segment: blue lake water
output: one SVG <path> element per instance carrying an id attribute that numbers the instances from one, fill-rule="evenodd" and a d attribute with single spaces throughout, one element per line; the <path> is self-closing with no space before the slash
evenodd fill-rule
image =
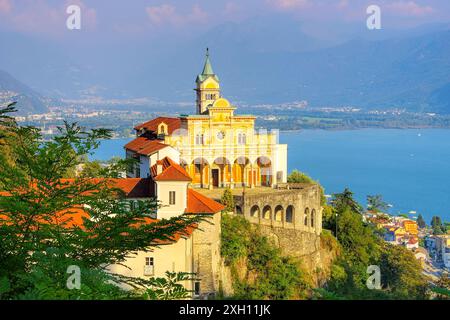
<path id="1" fill-rule="evenodd" d="M 326 194 L 338 193 L 348 186 L 354 193 L 357 199 L 364 204 L 367 195 L 382 194 L 385 200 L 394 206 L 389 211 L 394 214 L 415 211 L 422 214 L 429 223 L 433 215 L 440 215 L 445 221 L 450 221 L 450 130 L 429 129 L 417 130 L 367 129 L 363 130 L 341 131 L 307 130 L 296 132 L 280 132 L 280 142 L 288 144 L 288 170 L 298 169 L 310 175 L 324 186 Z M 103 142 L 93 159 L 106 160 L 114 156 L 124 156 L 123 145 L 130 139 L 117 139 Z"/>

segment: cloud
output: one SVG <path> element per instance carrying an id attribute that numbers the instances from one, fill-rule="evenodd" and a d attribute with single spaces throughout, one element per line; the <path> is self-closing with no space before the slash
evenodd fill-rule
<path id="1" fill-rule="evenodd" d="M 12 4 L 11 4 L 10 0 L 0 0 L 0 13 L 8 13 L 10 12 L 12 8 Z"/>
<path id="2" fill-rule="evenodd" d="M 193 6 L 190 13 L 186 14 L 180 14 L 175 6 L 168 4 L 162 4 L 164 5 L 148 7 L 147 6 L 146 11 L 151 23 L 158 26 L 167 24 L 175 26 L 182 26 L 189 23 L 201 23 L 205 22 L 208 18 L 208 14 L 198 5 Z"/>
<path id="3" fill-rule="evenodd" d="M 277 8 L 283 10 L 287 10 L 297 8 L 305 8 L 310 6 L 311 5 L 310 0 L 267 0 L 268 3 Z"/>
<path id="4" fill-rule="evenodd" d="M 398 1 L 386 5 L 386 8 L 391 12 L 399 15 L 412 16 L 421 16 L 428 15 L 434 12 L 434 9 L 430 6 L 422 6 L 413 1 Z"/>

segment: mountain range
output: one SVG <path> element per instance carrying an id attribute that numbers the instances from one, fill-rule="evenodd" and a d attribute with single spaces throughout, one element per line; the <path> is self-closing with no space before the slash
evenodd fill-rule
<path id="1" fill-rule="evenodd" d="M 192 90 L 195 78 L 203 66 L 205 48 L 209 46 L 214 71 L 219 75 L 224 95 L 236 104 L 273 104 L 307 100 L 309 107 L 350 106 L 366 109 L 388 109 L 399 108 L 414 112 L 425 112 L 450 113 L 450 25 L 433 25 L 402 32 L 370 31 L 361 29 L 350 35 L 328 39 L 316 37 L 303 31 L 303 26 L 295 21 L 284 20 L 268 21 L 263 19 L 239 23 L 226 23 L 212 28 L 197 36 L 185 39 L 164 39 L 151 42 L 127 40 L 115 44 L 99 42 L 95 47 L 91 43 L 73 47 L 74 43 L 64 43 L 8 33 L 0 33 L 0 42 L 7 43 L 9 49 L 0 51 L 0 68 L 27 82 L 32 89 L 27 90 L 30 94 L 36 91 L 47 97 L 76 99 L 94 97 L 125 99 L 143 97 L 169 102 L 193 102 L 194 96 Z"/>
<path id="2" fill-rule="evenodd" d="M 17 102 L 16 108 L 17 108 L 18 113 L 16 114 L 20 115 L 40 113 L 45 113 L 49 110 L 46 105 L 43 101 L 43 97 L 26 85 L 19 81 L 13 77 L 8 73 L 4 71 L 0 70 L 0 104 L 6 104 L 14 101 Z"/>

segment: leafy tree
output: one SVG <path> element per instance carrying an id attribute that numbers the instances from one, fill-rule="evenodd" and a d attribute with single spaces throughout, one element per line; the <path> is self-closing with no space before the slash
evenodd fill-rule
<path id="1" fill-rule="evenodd" d="M 93 161 L 91 162 L 87 162 L 83 164 L 82 165 L 82 170 L 80 173 L 80 175 L 84 177 L 95 178 L 101 177 L 100 171 L 103 169 L 101 163 L 98 161 Z"/>
<path id="2" fill-rule="evenodd" d="M 222 218 L 221 239 L 222 237 L 221 246 L 221 254 L 224 258 L 226 263 L 229 265 L 237 261 L 238 259 L 247 255 L 247 249 L 249 245 L 251 240 L 249 234 L 249 230 L 251 229 L 251 225 L 249 221 L 242 217 L 238 216 L 234 217 L 223 213 Z"/>
<path id="3" fill-rule="evenodd" d="M 315 183 L 315 181 L 310 177 L 304 173 L 299 171 L 296 169 L 289 174 L 287 181 L 289 183 Z"/>
<path id="4" fill-rule="evenodd" d="M 369 195 L 367 196 L 367 200 L 368 206 L 367 204 L 368 210 L 370 210 L 376 212 L 382 212 L 388 210 L 389 207 L 387 203 L 383 201 L 383 199 L 381 195 L 372 195 L 374 196 Z"/>
<path id="5" fill-rule="evenodd" d="M 364 223 L 357 204 L 350 191 L 346 189 L 344 193 L 334 197 L 332 201 L 332 210 L 336 213 L 338 218 L 334 220 L 338 231 L 338 240 L 341 247 L 341 254 L 332 266 L 330 279 L 325 288 L 325 294 L 318 293 L 318 298 L 325 298 L 330 297 L 330 293 L 339 298 L 352 299 L 422 299 L 426 297 L 427 284 L 424 280 L 420 266 L 412 254 L 405 248 L 398 246 L 390 246 L 379 236 L 372 225 Z M 367 269 L 368 265 L 378 265 L 381 269 L 383 290 L 369 290 L 366 285 L 367 275 Z"/>
<path id="6" fill-rule="evenodd" d="M 230 188 L 226 188 L 224 191 L 220 202 L 225 206 L 225 210 L 228 212 L 233 212 L 235 207 L 234 198 L 232 192 Z"/>
<path id="7" fill-rule="evenodd" d="M 442 221 L 440 217 L 438 216 L 433 216 L 431 222 L 431 226 L 433 230 L 433 234 L 437 235 L 441 234 L 445 234 L 447 232 L 447 228 L 442 224 Z"/>
<path id="8" fill-rule="evenodd" d="M 417 219 L 417 223 L 419 227 L 420 228 L 422 229 L 426 227 L 426 223 L 422 215 L 420 214 L 419 214 Z"/>
<path id="9" fill-rule="evenodd" d="M 144 292 L 144 298 L 151 300 L 176 300 L 185 299 L 189 297 L 189 293 L 181 283 L 185 281 L 193 280 L 193 274 L 187 273 L 177 273 L 166 271 L 166 278 L 157 278 L 150 280 L 150 284 L 148 289 Z"/>
<path id="10" fill-rule="evenodd" d="M 59 135 L 49 141 L 43 141 L 40 132 L 37 128 L 12 125 L 7 128 L 3 139 L 11 151 L 12 159 L 7 161 L 5 153 L 0 153 L 0 191 L 4 193 L 0 198 L 0 269 L 0 292 L 2 299 L 33 298 L 66 298 L 71 299 L 96 298 L 122 298 L 125 293 L 109 285 L 110 280 L 116 283 L 125 283 L 136 289 L 144 289 L 152 285 L 149 281 L 110 273 L 107 267 L 113 264 L 120 264 L 133 252 L 150 250 L 157 240 L 171 241 L 173 235 L 200 221 L 203 218 L 182 216 L 154 223 L 146 223 L 158 206 L 155 200 L 140 201 L 138 206 L 131 208 L 121 191 L 108 179 L 94 180 L 80 177 L 71 180 L 63 179 L 69 168 L 80 163 L 82 157 L 98 147 L 100 139 L 110 138 L 109 130 L 98 129 L 87 132 L 75 124 L 66 124 L 59 129 Z M 70 291 L 65 287 L 68 265 L 78 265 L 83 273 L 83 289 Z M 80 219 L 82 214 L 83 225 L 74 222 Z"/>
<path id="11" fill-rule="evenodd" d="M 346 208 L 348 208 L 353 212 L 361 214 L 363 210 L 361 206 L 358 202 L 353 199 L 353 192 L 352 192 L 347 188 L 346 187 L 342 193 L 333 194 L 333 197 L 331 201 L 331 205 L 333 206 L 336 211 L 341 212 L 345 211 Z"/>
<path id="12" fill-rule="evenodd" d="M 394 246 L 386 243 L 383 247 L 383 252 L 380 261 L 380 266 L 382 282 L 384 289 L 392 294 L 396 299 L 425 299 L 427 296 L 427 284 L 426 280 L 422 274 L 422 268 L 419 262 L 409 250 L 401 246 Z"/>

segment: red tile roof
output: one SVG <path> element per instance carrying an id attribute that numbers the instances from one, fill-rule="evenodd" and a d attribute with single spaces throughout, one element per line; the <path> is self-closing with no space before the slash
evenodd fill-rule
<path id="1" fill-rule="evenodd" d="M 118 179 L 109 179 L 111 182 L 111 186 L 116 187 L 124 191 L 127 198 L 146 198 L 155 196 L 154 187 L 154 183 L 148 178 L 120 178 Z"/>
<path id="2" fill-rule="evenodd" d="M 190 188 L 189 188 L 187 192 L 187 207 L 185 210 L 185 214 L 214 214 L 221 211 L 226 207 L 221 204 L 197 192 Z"/>
<path id="3" fill-rule="evenodd" d="M 191 181 L 192 179 L 184 169 L 178 164 L 168 157 L 165 157 L 164 159 L 157 161 L 157 163 L 151 167 L 151 174 L 155 181 Z M 158 165 L 162 166 L 162 172 L 159 174 L 157 174 L 157 169 Z"/>
<path id="4" fill-rule="evenodd" d="M 138 130 L 144 129 L 150 131 L 157 132 L 159 124 L 163 122 L 167 125 L 168 133 L 169 135 L 173 133 L 175 130 L 180 128 L 181 126 L 181 119 L 179 118 L 165 117 L 159 117 L 154 119 L 136 126 L 136 127 L 133 129 Z"/>
<path id="5" fill-rule="evenodd" d="M 168 147 L 169 146 L 165 144 L 158 140 L 151 139 L 147 137 L 143 136 L 142 136 L 133 140 L 124 146 L 125 149 L 138 153 L 138 154 L 147 156 L 166 147 Z"/>
<path id="6" fill-rule="evenodd" d="M 86 180 L 94 185 L 100 184 L 106 181 L 109 188 L 117 188 L 123 191 L 127 198 L 146 198 L 153 197 L 155 193 L 154 190 L 154 185 L 150 178 L 119 178 L 115 179 L 111 178 L 91 178 Z M 54 187 L 62 190 L 69 186 L 77 180 L 75 179 L 60 179 L 58 185 L 55 185 Z M 0 196 L 9 196 L 12 195 L 8 192 L 0 192 Z M 31 188 L 37 188 L 36 184 L 32 184 Z M 90 194 L 94 191 L 88 191 L 83 194 Z M 19 192 L 27 192 L 27 189 L 23 189 L 23 191 L 19 190 Z"/>

